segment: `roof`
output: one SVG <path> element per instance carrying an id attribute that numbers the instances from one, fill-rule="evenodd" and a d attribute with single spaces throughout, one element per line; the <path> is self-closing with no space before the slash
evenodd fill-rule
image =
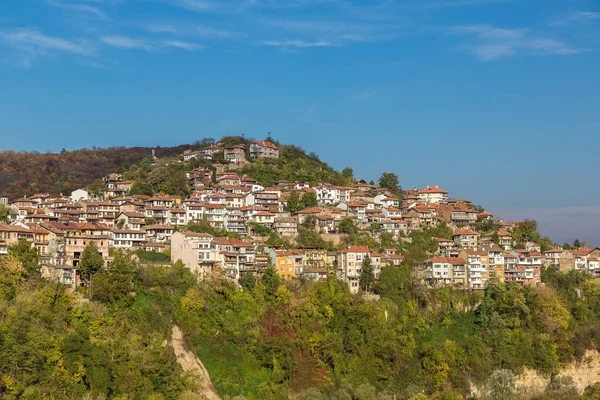
<path id="1" fill-rule="evenodd" d="M 438 185 L 433 186 L 429 187 L 428 187 L 419 191 L 419 193 L 428 194 L 433 194 L 437 193 L 442 194 L 447 194 L 448 192 L 438 187 Z"/>
<path id="2" fill-rule="evenodd" d="M 200 233 L 189 231 L 184 231 L 183 234 L 187 237 L 196 237 L 201 238 L 199 237 L 208 238 L 212 238 L 212 235 L 205 233 Z"/>
<path id="3" fill-rule="evenodd" d="M 470 235 L 479 235 L 479 233 L 469 229 L 458 229 L 453 235 L 453 236 Z"/>
<path id="4" fill-rule="evenodd" d="M 449 263 L 454 265 L 457 264 L 466 264 L 466 262 L 463 258 L 459 257 L 447 257 L 437 256 L 439 257 L 434 257 L 429 259 L 424 262 L 427 263 Z"/>
<path id="5" fill-rule="evenodd" d="M 268 141 L 255 141 L 251 143 L 260 146 L 270 148 L 275 150 L 279 150 L 279 148 L 272 143 Z"/>
<path id="6" fill-rule="evenodd" d="M 9 232 L 11 232 L 32 233 L 29 229 L 19 226 L 0 223 L 0 231 Z"/>
<path id="7" fill-rule="evenodd" d="M 154 225 L 149 225 L 144 227 L 145 230 L 164 229 L 167 230 L 173 230 L 173 226 L 169 225 L 157 224 L 152 224 Z"/>
<path id="8" fill-rule="evenodd" d="M 355 246 L 350 246 L 347 248 L 340 251 L 340 253 L 370 253 L 370 251 L 368 247 L 367 246 L 353 245 Z"/>

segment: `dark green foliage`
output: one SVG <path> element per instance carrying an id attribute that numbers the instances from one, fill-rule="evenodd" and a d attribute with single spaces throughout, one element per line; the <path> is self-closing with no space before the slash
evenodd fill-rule
<path id="1" fill-rule="evenodd" d="M 359 285 L 362 290 L 366 292 L 370 290 L 373 283 L 375 279 L 374 277 L 373 266 L 370 257 L 367 255 L 362 261 L 360 278 L 359 279 Z"/>
<path id="2" fill-rule="evenodd" d="M 396 196 L 401 196 L 402 190 L 399 183 L 399 179 L 397 174 L 389 172 L 383 172 L 379 179 L 379 187 L 386 189 L 390 192 Z"/>
<path id="3" fill-rule="evenodd" d="M 318 206 L 318 202 L 316 194 L 313 192 L 307 192 L 302 195 L 300 202 L 301 201 L 302 208 L 309 208 Z"/>
<path id="4" fill-rule="evenodd" d="M 5 204 L 0 204 L 0 223 L 6 223 L 10 214 L 10 208 L 4 205 Z"/>
<path id="5" fill-rule="evenodd" d="M 9 247 L 8 254 L 15 257 L 19 261 L 23 267 L 27 275 L 39 275 L 39 258 L 37 249 L 28 241 L 24 240 L 19 240 L 17 243 Z"/>
<path id="6" fill-rule="evenodd" d="M 142 195 L 151 196 L 154 194 L 154 190 L 152 186 L 148 183 L 144 181 L 138 180 L 136 180 L 132 185 L 130 191 L 129 190 L 129 195 Z"/>
<path id="7" fill-rule="evenodd" d="M 77 266 L 82 275 L 83 279 L 89 282 L 93 275 L 94 275 L 100 271 L 104 264 L 104 260 L 102 256 L 99 252 L 96 243 L 91 240 L 85 247 L 78 265 Z"/>
<path id="8" fill-rule="evenodd" d="M 353 219 L 349 218 L 343 218 L 340 222 L 338 229 L 340 233 L 354 235 L 358 233 L 358 229 Z"/>
<path id="9" fill-rule="evenodd" d="M 262 281 L 264 285 L 265 289 L 265 296 L 266 300 L 271 301 L 275 300 L 275 296 L 280 285 L 280 280 L 279 276 L 277 272 L 273 266 L 268 266 L 265 270 L 263 274 Z"/>
<path id="10" fill-rule="evenodd" d="M 287 201 L 287 205 L 286 207 L 287 211 L 292 212 L 290 213 L 295 213 L 299 211 L 303 208 L 303 206 L 300 200 L 298 193 L 294 191 L 290 195 Z"/>

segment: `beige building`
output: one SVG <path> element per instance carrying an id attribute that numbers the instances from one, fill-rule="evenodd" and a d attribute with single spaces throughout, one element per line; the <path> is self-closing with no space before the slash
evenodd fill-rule
<path id="1" fill-rule="evenodd" d="M 279 158 L 279 148 L 272 143 L 268 141 L 256 141 L 250 144 L 250 158 Z"/>

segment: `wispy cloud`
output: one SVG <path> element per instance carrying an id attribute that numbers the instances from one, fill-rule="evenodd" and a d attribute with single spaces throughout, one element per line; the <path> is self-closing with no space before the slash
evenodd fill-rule
<path id="1" fill-rule="evenodd" d="M 88 41 L 80 41 L 70 40 L 54 36 L 45 35 L 35 28 L 23 28 L 10 31 L 0 31 L 0 40 L 9 46 L 33 56 L 44 55 L 50 52 L 59 52 L 76 54 L 81 55 L 90 55 L 94 54 L 95 49 Z"/>
<path id="2" fill-rule="evenodd" d="M 82 12 L 91 14 L 98 18 L 103 19 L 107 19 L 106 14 L 97 7 L 88 4 L 72 3 L 63 2 L 58 0 L 46 0 L 47 4 L 59 8 L 73 11 L 78 12 Z"/>
<path id="3" fill-rule="evenodd" d="M 149 32 L 159 34 L 169 34 L 181 36 L 211 38 L 240 38 L 246 36 L 243 34 L 238 32 L 222 29 L 215 28 L 208 26 L 196 24 L 183 24 L 179 23 L 175 24 L 161 23 L 152 23 L 148 24 L 144 24 L 142 28 Z"/>
<path id="4" fill-rule="evenodd" d="M 295 40 L 265 40 L 259 42 L 260 45 L 267 46 L 284 48 L 300 48 L 323 47 L 335 47 L 339 45 L 329 41 L 321 40 L 317 41 Z"/>
<path id="5" fill-rule="evenodd" d="M 562 26 L 571 24 L 582 23 L 586 23 L 594 21 L 600 21 L 600 12 L 582 11 L 576 11 L 569 14 L 550 23 L 551 26 Z"/>
<path id="6" fill-rule="evenodd" d="M 116 48 L 127 49 L 139 49 L 149 51 L 153 50 L 153 46 L 149 43 L 143 40 L 131 38 L 130 37 L 113 35 L 115 36 L 105 36 L 100 39 L 105 44 Z"/>
<path id="7" fill-rule="evenodd" d="M 105 44 L 112 47 L 120 49 L 135 49 L 147 51 L 151 51 L 167 47 L 182 49 L 188 51 L 194 51 L 203 48 L 204 46 L 190 42 L 175 40 L 166 40 L 154 41 L 139 39 L 123 36 L 114 35 L 112 36 L 105 36 L 100 39 Z"/>
<path id="8" fill-rule="evenodd" d="M 227 7 L 225 2 L 221 1 L 205 0 L 170 0 L 169 2 L 174 5 L 193 11 L 200 12 L 216 11 Z"/>
<path id="9" fill-rule="evenodd" d="M 524 29 L 510 29 L 500 28 L 489 25 L 469 25 L 454 27 L 449 30 L 450 34 L 466 35 L 470 36 L 474 39 L 462 47 L 483 61 L 493 61 L 507 58 L 518 55 L 530 56 L 535 55 L 574 55 L 582 53 L 586 49 L 576 48 L 571 46 L 559 40 L 551 39 L 541 36 L 532 30 Z"/>

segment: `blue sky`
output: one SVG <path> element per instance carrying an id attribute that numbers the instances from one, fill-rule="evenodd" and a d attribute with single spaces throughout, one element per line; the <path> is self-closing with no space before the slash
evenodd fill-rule
<path id="1" fill-rule="evenodd" d="M 357 176 L 376 180 L 382 171 L 396 171 L 404 188 L 438 184 L 455 197 L 468 198 L 507 219 L 537 217 L 544 232 L 557 241 L 588 240 L 600 245 L 600 2 L 582 0 L 228 0 L 2 0 L 0 4 L 0 148 L 41 151 L 115 145 L 170 145 L 192 142 L 200 138 L 236 134 L 262 138 L 269 132 L 281 142 L 297 144 L 318 154 L 336 168 L 353 167 Z"/>

